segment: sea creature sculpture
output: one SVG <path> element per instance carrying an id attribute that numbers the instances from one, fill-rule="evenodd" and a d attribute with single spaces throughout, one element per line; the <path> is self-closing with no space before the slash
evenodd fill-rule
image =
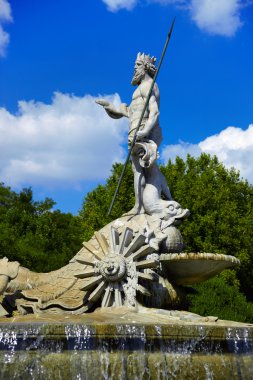
<path id="1" fill-rule="evenodd" d="M 97 101 L 105 110 L 110 117 L 119 118 L 124 116 L 129 118 L 129 142 L 134 176 L 135 202 L 133 209 L 96 232 L 88 242 L 84 242 L 80 250 L 66 266 L 50 273 L 35 273 L 15 262 L 10 262 L 5 258 L 0 261 L 0 286 L 1 302 L 0 315 L 11 315 L 16 308 L 20 314 L 33 313 L 58 313 L 81 314 L 99 307 L 123 307 L 133 308 L 139 305 L 168 308 L 178 307 L 183 301 L 184 293 L 181 286 L 204 280 L 218 273 L 222 270 L 238 264 L 239 260 L 229 256 L 209 254 L 188 254 L 182 253 L 184 246 L 183 239 L 178 227 L 185 217 L 189 215 L 189 210 L 181 207 L 179 203 L 173 200 L 167 183 L 157 164 L 158 150 L 162 137 L 159 122 L 159 106 L 160 98 L 158 86 L 153 79 L 156 72 L 155 58 L 138 52 L 132 84 L 137 86 L 129 106 L 123 103 L 118 109 L 103 99 Z"/>

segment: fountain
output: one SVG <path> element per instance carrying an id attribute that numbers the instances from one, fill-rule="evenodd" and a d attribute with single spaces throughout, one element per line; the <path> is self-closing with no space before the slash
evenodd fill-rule
<path id="1" fill-rule="evenodd" d="M 88 379 L 92 378 L 107 379 L 253 379 L 253 325 L 220 320 L 215 316 L 202 317 L 182 310 L 185 300 L 185 286 L 204 281 L 226 269 L 239 265 L 239 260 L 232 256 L 210 253 L 183 253 L 184 245 L 178 226 L 189 214 L 189 210 L 183 208 L 172 197 L 167 184 L 157 164 L 158 150 L 162 137 L 159 122 L 159 91 L 155 80 L 156 76 L 155 57 L 138 53 L 132 84 L 137 86 L 130 105 L 123 104 L 117 109 L 102 98 L 97 101 L 112 118 L 128 117 L 130 127 L 128 136 L 135 186 L 135 204 L 133 209 L 96 232 L 90 240 L 86 242 L 66 266 L 50 273 L 35 273 L 15 262 L 9 262 L 7 258 L 0 260 L 0 353 L 1 362 L 0 377 L 4 379 Z"/>
<path id="2" fill-rule="evenodd" d="M 88 379 L 92 378 L 103 379 L 211 379 L 252 379 L 253 360 L 252 326 L 235 322 L 221 321 L 214 317 L 203 318 L 195 314 L 157 309 L 141 308 L 133 311 L 128 308 L 106 308 L 82 315 L 32 315 L 14 318 L 9 321 L 1 322 L 0 335 L 0 355 L 1 361 L 0 378 L 5 379 Z"/>

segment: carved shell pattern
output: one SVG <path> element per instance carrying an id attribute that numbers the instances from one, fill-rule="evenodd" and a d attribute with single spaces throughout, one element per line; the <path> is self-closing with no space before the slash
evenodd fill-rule
<path id="1" fill-rule="evenodd" d="M 101 302 L 102 307 L 136 306 L 136 291 L 146 295 L 150 295 L 149 291 L 139 283 L 139 279 L 146 281 L 153 281 L 155 277 L 155 273 L 151 270 L 157 267 L 158 261 L 153 256 L 149 256 L 153 251 L 152 247 L 145 243 L 145 236 L 138 234 L 134 236 L 133 231 L 129 228 L 125 228 L 120 236 L 118 232 L 114 227 L 111 227 L 110 234 L 109 245 L 103 233 L 96 232 L 95 236 L 99 246 L 99 250 L 89 243 L 83 242 L 84 246 L 93 255 L 93 259 L 77 258 L 77 261 L 85 265 L 84 271 L 74 274 L 79 278 L 87 278 L 88 282 L 81 289 L 89 291 L 88 302 Z M 144 271 L 149 268 L 148 274 Z"/>

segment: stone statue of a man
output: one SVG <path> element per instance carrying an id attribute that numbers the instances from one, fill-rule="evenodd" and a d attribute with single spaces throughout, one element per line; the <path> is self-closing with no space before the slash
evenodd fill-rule
<path id="1" fill-rule="evenodd" d="M 171 195 L 166 182 L 156 163 L 157 155 L 157 149 L 161 143 L 162 139 L 161 129 L 159 125 L 159 105 L 160 99 L 158 85 L 155 83 L 137 135 L 137 141 L 131 155 L 133 172 L 134 171 L 135 205 L 131 213 L 137 214 L 145 212 L 151 213 L 160 211 L 154 209 L 153 204 L 161 201 L 161 192 L 167 200 L 171 200 Z M 145 54 L 138 53 L 135 64 L 132 85 L 137 86 L 133 94 L 131 103 L 128 107 L 124 102 L 117 110 L 114 105 L 102 99 L 98 99 L 97 103 L 103 106 L 109 116 L 116 119 L 124 116 L 129 118 L 129 126 L 128 143 L 131 144 L 152 84 L 152 80 L 156 71 L 155 63 L 156 59 Z"/>

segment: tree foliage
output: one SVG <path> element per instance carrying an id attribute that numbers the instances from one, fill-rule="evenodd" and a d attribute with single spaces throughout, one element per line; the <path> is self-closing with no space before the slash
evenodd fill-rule
<path id="1" fill-rule="evenodd" d="M 253 251 L 252 247 L 253 233 L 253 187 L 246 181 L 240 178 L 239 173 L 233 169 L 228 170 L 220 163 L 216 157 L 211 157 L 206 154 L 202 154 L 199 158 L 195 158 L 188 156 L 185 162 L 179 157 L 174 164 L 169 161 L 167 165 L 161 168 L 164 174 L 170 187 L 173 197 L 184 207 L 189 208 L 191 215 L 181 226 L 181 232 L 187 245 L 185 251 L 198 252 L 206 252 L 221 253 L 235 256 L 240 259 L 241 265 L 237 272 L 237 275 L 242 289 L 249 299 L 253 299 Z"/>
<path id="2" fill-rule="evenodd" d="M 241 291 L 246 295 L 248 300 L 253 300 L 253 250 L 252 245 L 253 231 L 252 227 L 253 221 L 253 187 L 246 181 L 240 178 L 239 173 L 233 169 L 228 170 L 215 158 L 203 153 L 198 159 L 188 156 L 185 161 L 178 156 L 174 164 L 170 160 L 166 166 L 161 166 L 161 170 L 165 176 L 170 188 L 173 198 L 185 208 L 189 209 L 191 213 L 190 217 L 182 223 L 180 227 L 186 246 L 185 250 L 189 252 L 202 252 L 221 253 L 235 256 L 241 260 L 241 266 L 235 271 L 227 271 L 221 276 L 223 283 L 236 288 L 239 293 L 239 285 Z M 111 175 L 104 186 L 101 185 L 86 196 L 80 215 L 86 239 L 91 237 L 94 229 L 98 229 L 110 221 L 118 217 L 132 208 L 134 203 L 133 176 L 129 165 L 113 210 L 111 217 L 106 216 L 111 201 L 123 166 L 118 164 L 113 167 Z"/>
<path id="3" fill-rule="evenodd" d="M 110 216 L 107 214 L 116 189 L 123 167 L 121 164 L 114 164 L 112 170 L 112 174 L 107 180 L 105 185 L 100 185 L 95 189 L 89 193 L 87 195 L 84 200 L 82 208 L 79 215 L 82 221 L 83 233 L 83 237 L 86 241 L 91 238 L 94 232 L 99 230 L 105 225 L 131 209 L 134 205 L 134 189 L 133 176 L 130 164 L 127 166 L 120 189 Z"/>
<path id="4" fill-rule="evenodd" d="M 44 272 L 53 270 L 66 264 L 69 260 L 80 248 L 82 239 L 80 219 L 69 213 L 67 214 L 62 213 L 58 210 L 52 211 L 54 201 L 48 198 L 41 202 L 34 202 L 31 189 L 24 189 L 19 193 L 14 192 L 9 188 L 0 183 L 0 257 L 7 256 L 9 260 L 13 261 L 17 260 L 24 266 L 32 270 Z"/>
<path id="5" fill-rule="evenodd" d="M 228 284 L 223 277 L 220 275 L 195 286 L 197 291 L 195 294 L 188 295 L 188 299 L 190 302 L 189 310 L 203 316 L 217 316 L 221 319 L 238 321 L 242 322 L 253 323 L 253 303 L 247 301 L 245 295 L 241 293 L 238 286 L 233 284 Z"/>
<path id="6" fill-rule="evenodd" d="M 188 156 L 185 161 L 178 157 L 173 164 L 170 160 L 167 165 L 161 166 L 161 170 L 164 174 L 169 185 L 173 198 L 190 211 L 191 215 L 180 227 L 188 252 L 204 252 L 221 253 L 238 257 L 242 263 L 238 269 L 223 272 L 220 276 L 197 286 L 198 293 L 189 297 L 191 303 L 190 310 L 203 315 L 217 315 L 221 318 L 252 321 L 252 304 L 246 301 L 253 301 L 253 250 L 252 246 L 253 230 L 253 187 L 238 174 L 234 169 L 228 170 L 215 158 L 203 153 L 198 159 Z M 36 271 L 50 271 L 65 265 L 80 248 L 82 240 L 88 240 L 94 232 L 131 209 L 134 204 L 134 190 L 131 166 L 129 164 L 110 217 L 107 213 L 122 170 L 122 164 L 115 164 L 105 185 L 101 185 L 86 195 L 78 217 L 52 210 L 54 202 L 47 198 L 41 202 L 34 202 L 31 188 L 17 193 L 0 183 L 0 257 L 6 256 L 11 260 L 17 260 L 24 266 Z"/>

